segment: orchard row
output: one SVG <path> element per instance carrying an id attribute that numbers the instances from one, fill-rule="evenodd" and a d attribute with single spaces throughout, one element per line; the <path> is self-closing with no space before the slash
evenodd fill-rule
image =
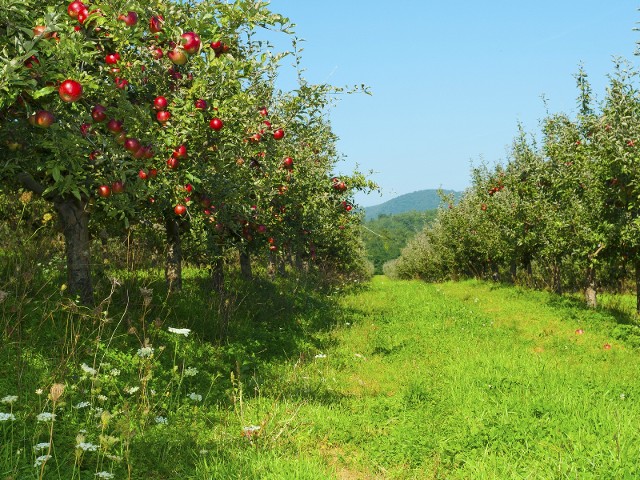
<path id="1" fill-rule="evenodd" d="M 167 280 L 174 289 L 180 287 L 181 236 L 188 234 L 200 257 L 214 265 L 230 249 L 238 250 L 245 260 L 254 255 L 287 255 L 313 262 L 329 262 L 347 270 L 357 261 L 359 217 L 352 210 L 353 192 L 373 186 L 359 173 L 337 176 L 333 172 L 339 158 L 326 112 L 339 88 L 328 85 L 312 85 L 301 79 L 297 89 L 283 92 L 274 85 L 286 53 L 275 53 L 266 41 L 254 39 L 265 29 L 291 36 L 289 20 L 254 2 L 178 4 L 164 0 L 128 2 L 126 11 L 120 11 L 122 3 L 111 0 L 86 3 L 76 0 L 63 7 L 55 0 L 26 1 L 0 25 L 9 34 L 0 38 L 0 49 L 9 52 L 11 61 L 1 66 L 7 88 L 0 90 L 0 144 L 9 159 L 0 166 L 2 189 L 28 189 L 52 202 L 60 218 L 66 240 L 69 288 L 87 304 L 93 301 L 89 254 L 91 231 L 106 230 L 115 235 L 138 225 L 158 225 L 166 231 Z"/>
<path id="2" fill-rule="evenodd" d="M 605 99 L 596 105 L 591 96 L 591 90 L 584 71 L 577 76 L 579 91 L 579 113 L 575 119 L 559 114 L 544 118 L 541 135 L 531 136 L 522 131 L 514 141 L 508 163 L 491 168 L 482 166 L 473 170 L 473 184 L 457 205 L 452 200 L 440 211 L 436 222 L 413 242 L 394 266 L 401 276 L 420 276 L 430 279 L 470 276 L 518 280 L 559 292 L 583 290 L 589 306 L 595 306 L 599 289 L 617 290 L 630 285 L 640 292 L 640 100 L 638 93 L 637 73 L 618 66 L 611 80 Z"/>

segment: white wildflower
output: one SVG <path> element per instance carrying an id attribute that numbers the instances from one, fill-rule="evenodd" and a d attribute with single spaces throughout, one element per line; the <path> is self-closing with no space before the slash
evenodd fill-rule
<path id="1" fill-rule="evenodd" d="M 42 395 L 43 393 L 43 389 L 40 388 L 38 389 L 34 392 L 38 395 Z"/>
<path id="2" fill-rule="evenodd" d="M 101 394 L 97 396 L 97 399 L 102 402 L 104 402 L 108 400 L 108 397 L 104 395 Z"/>
<path id="3" fill-rule="evenodd" d="M 35 452 L 36 451 L 48 450 L 49 449 L 51 445 L 50 442 L 44 442 L 36 444 L 33 448 Z"/>
<path id="4" fill-rule="evenodd" d="M 86 373 L 93 376 L 97 374 L 97 370 L 89 366 L 85 363 L 84 362 L 81 366 L 81 369 Z"/>
<path id="5" fill-rule="evenodd" d="M 199 370 L 194 367 L 189 367 L 183 371 L 185 377 L 192 377 L 197 375 L 198 371 Z"/>
<path id="6" fill-rule="evenodd" d="M 122 457 L 115 455 L 111 454 L 107 454 L 104 456 L 110 460 L 116 462 L 120 462 L 124 459 Z"/>
<path id="7" fill-rule="evenodd" d="M 133 387 L 126 388 L 123 390 L 127 393 L 132 394 L 136 393 L 139 389 L 141 387 L 137 386 L 135 386 Z"/>
<path id="8" fill-rule="evenodd" d="M 0 398 L 0 403 L 8 404 L 12 404 L 18 400 L 18 396 L 16 395 L 8 395 L 1 399 Z"/>
<path id="9" fill-rule="evenodd" d="M 325 354 L 316 354 L 314 358 L 319 359 L 325 358 L 328 356 Z"/>
<path id="10" fill-rule="evenodd" d="M 88 452 L 93 452 L 97 451 L 98 447 L 97 445 L 87 442 L 82 442 L 76 445 L 76 449 L 80 449 L 84 451 L 85 452 L 90 451 Z"/>
<path id="11" fill-rule="evenodd" d="M 179 335 L 183 335 L 186 337 L 190 334 L 191 330 L 186 328 L 180 328 L 168 327 L 168 330 L 170 333 L 174 333 Z"/>
<path id="12" fill-rule="evenodd" d="M 56 416 L 54 413 L 46 412 L 41 412 L 43 413 L 38 414 L 36 418 L 38 422 L 46 422 L 55 420 Z"/>
<path id="13" fill-rule="evenodd" d="M 108 479 L 112 479 L 116 476 L 114 474 L 106 471 L 103 471 L 95 473 L 95 475 L 97 478 Z"/>
<path id="14" fill-rule="evenodd" d="M 150 357 L 154 354 L 154 349 L 151 347 L 144 347 L 139 349 L 138 348 L 137 354 L 139 357 L 144 358 Z"/>
<path id="15" fill-rule="evenodd" d="M 115 377 L 120 375 L 121 372 L 120 369 L 115 369 L 115 368 L 110 371 L 110 375 Z"/>
<path id="16" fill-rule="evenodd" d="M 166 417 L 160 416 L 156 416 L 155 419 L 156 424 L 166 425 L 168 424 L 168 420 Z"/>
<path id="17" fill-rule="evenodd" d="M 37 468 L 41 466 L 45 463 L 50 459 L 53 457 L 50 455 L 43 455 L 38 457 L 37 457 L 35 462 L 34 464 L 34 468 Z"/>
<path id="18" fill-rule="evenodd" d="M 187 395 L 190 399 L 198 402 L 202 401 L 202 395 L 201 395 L 194 392 Z"/>
<path id="19" fill-rule="evenodd" d="M 6 413 L 0 412 L 0 422 L 10 421 L 14 421 L 16 418 L 14 414 L 10 413 Z"/>
<path id="20" fill-rule="evenodd" d="M 90 406 L 90 402 L 84 401 L 82 402 L 80 402 L 73 407 L 76 409 L 82 409 L 87 407 Z"/>

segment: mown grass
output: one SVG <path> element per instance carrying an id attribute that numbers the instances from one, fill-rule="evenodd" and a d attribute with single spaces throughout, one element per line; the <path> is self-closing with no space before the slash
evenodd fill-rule
<path id="1" fill-rule="evenodd" d="M 571 298 L 474 281 L 433 285 L 376 278 L 369 285 L 343 290 L 321 290 L 299 278 L 229 284 L 225 299 L 206 290 L 206 277 L 189 269 L 184 293 L 168 298 L 158 280 L 123 277 L 102 312 L 87 312 L 68 304 L 53 290 L 38 300 L 27 292 L 2 300 L 3 347 L 0 351 L 0 396 L 19 395 L 10 407 L 17 420 L 0 422 L 0 478 L 39 478 L 33 445 L 50 439 L 49 425 L 36 421 L 36 415 L 53 407 L 46 390 L 55 381 L 67 385 L 53 428 L 54 451 L 42 478 L 95 478 L 96 472 L 111 472 L 115 478 L 230 479 L 370 479 L 639 478 L 640 360 L 635 344 L 636 318 L 617 307 L 625 302 L 610 299 L 603 310 L 589 311 Z M 100 447 L 79 456 L 77 434 Z M 189 338 L 167 332 L 168 326 L 192 329 Z M 147 344 L 154 348 L 154 356 L 142 358 L 135 353 Z M 138 288 L 140 283 L 153 290 L 150 300 Z M 86 374 L 81 364 L 97 368 L 97 374 Z M 83 400 L 91 404 L 85 409 L 74 408 Z M 0 404 L 0 412 L 9 412 L 9 404 Z"/>

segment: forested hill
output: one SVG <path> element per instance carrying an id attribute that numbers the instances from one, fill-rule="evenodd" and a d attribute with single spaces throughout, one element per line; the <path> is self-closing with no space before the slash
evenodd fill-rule
<path id="1" fill-rule="evenodd" d="M 381 214 L 388 215 L 393 215 L 410 211 L 424 211 L 437 209 L 441 201 L 437 189 L 426 189 L 402 195 L 378 205 L 364 208 L 366 220 L 375 219 Z M 460 198 L 463 193 L 450 190 L 443 190 L 444 193 L 453 193 L 456 199 Z"/>

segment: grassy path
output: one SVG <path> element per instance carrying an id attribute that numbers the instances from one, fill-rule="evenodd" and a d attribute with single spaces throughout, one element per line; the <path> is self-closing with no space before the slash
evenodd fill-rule
<path id="1" fill-rule="evenodd" d="M 546 294 L 471 282 L 431 285 L 415 282 L 395 282 L 378 276 L 369 288 L 343 299 L 346 314 L 338 327 L 320 339 L 326 349 L 313 357 L 305 357 L 272 372 L 271 380 L 259 386 L 259 396 L 243 405 L 242 416 L 264 425 L 263 434 L 255 448 L 242 454 L 257 478 L 446 479 L 573 478 L 577 479 L 640 478 L 640 358 L 639 351 L 611 338 L 613 315 L 589 311 Z M 232 478 L 240 459 L 208 466 L 207 471 Z M 580 327 L 584 335 L 574 333 Z"/>

